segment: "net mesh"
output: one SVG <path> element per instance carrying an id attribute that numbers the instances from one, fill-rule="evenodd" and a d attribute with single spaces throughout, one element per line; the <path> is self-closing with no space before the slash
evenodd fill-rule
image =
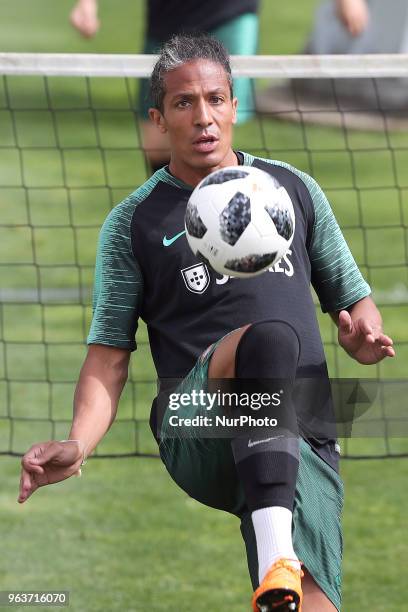
<path id="1" fill-rule="evenodd" d="M 91 298 L 96 240 L 107 211 L 148 177 L 148 166 L 141 144 L 141 118 L 138 99 L 139 77 L 148 75 L 154 58 L 112 56 L 111 62 L 105 57 L 52 56 L 0 54 L 0 339 L 0 454 L 21 454 L 36 440 L 65 438 L 71 421 L 73 391 L 86 350 L 85 341 L 91 318 Z M 248 109 L 248 120 L 236 128 L 234 146 L 253 154 L 283 160 L 313 175 L 327 194 L 359 266 L 370 283 L 384 319 L 384 328 L 395 340 L 398 359 L 385 361 L 369 369 L 352 362 L 337 345 L 335 326 L 317 309 L 331 375 L 335 377 L 404 379 L 408 353 L 407 319 L 408 311 L 408 171 L 408 115 L 397 95 L 390 102 L 385 94 L 391 85 L 408 74 L 407 57 L 376 56 L 376 66 L 368 56 L 360 58 L 241 58 L 234 62 L 236 75 L 252 76 L 258 112 Z M 98 456 L 156 455 L 156 448 L 148 426 L 149 408 L 157 387 L 144 326 L 138 331 L 138 349 L 131 362 L 130 378 L 123 394 L 117 420 L 97 450 Z M 393 431 L 384 392 L 379 399 L 377 417 L 383 424 L 383 435 L 343 441 L 344 457 L 388 457 L 408 454 L 408 442 Z M 366 94 L 357 104 L 349 94 L 358 82 Z"/>

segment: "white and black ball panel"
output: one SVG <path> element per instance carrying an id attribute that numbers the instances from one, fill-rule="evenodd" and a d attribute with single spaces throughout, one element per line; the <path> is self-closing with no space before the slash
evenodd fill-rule
<path id="1" fill-rule="evenodd" d="M 217 269 L 213 266 L 217 265 L 217 261 L 225 259 L 225 245 L 222 241 L 213 239 L 207 240 L 205 238 L 197 241 L 196 246 L 196 253 L 201 253 L 210 263 L 212 268 Z"/>
<path id="2" fill-rule="evenodd" d="M 265 207 L 265 198 L 263 193 L 257 193 L 250 199 L 253 204 L 251 208 L 251 224 L 257 228 L 258 234 L 260 236 L 269 237 L 272 239 L 278 235 L 277 231 L 273 222 L 271 224 L 271 218 Z"/>
<path id="3" fill-rule="evenodd" d="M 195 188 L 189 200 L 194 204 L 188 211 L 189 218 L 186 222 L 186 237 L 193 252 L 205 258 L 214 270 L 221 274 L 246 278 L 260 274 L 281 259 L 289 248 L 293 237 L 295 220 L 293 205 L 286 191 L 274 177 L 257 168 L 241 166 L 222 169 L 208 176 Z"/>
<path id="4" fill-rule="evenodd" d="M 198 238 L 202 238 L 206 232 L 207 228 L 203 222 L 198 211 L 197 205 L 194 200 L 190 199 L 187 206 L 185 217 L 185 224 L 186 232 L 193 237 Z"/>
<path id="5" fill-rule="evenodd" d="M 212 185 L 219 185 L 227 182 L 232 180 L 236 180 L 248 177 L 248 172 L 244 170 L 239 167 L 229 167 L 227 168 L 218 170 L 212 173 L 201 182 L 198 187 L 200 189 Z"/>
<path id="6" fill-rule="evenodd" d="M 273 265 L 276 259 L 277 253 L 257 254 L 250 254 L 241 258 L 228 260 L 225 264 L 225 268 L 230 272 L 237 272 L 241 275 L 253 275 L 265 271 L 265 268 Z"/>
<path id="7" fill-rule="evenodd" d="M 292 237 L 294 229 L 291 217 L 287 210 L 283 210 L 277 206 L 269 207 L 267 204 L 265 207 L 268 213 L 272 219 L 279 235 L 283 237 L 285 240 L 289 240 Z"/>
<path id="8" fill-rule="evenodd" d="M 265 203 L 265 209 L 272 219 L 279 235 L 283 237 L 286 240 L 292 240 L 295 227 L 295 218 L 293 205 L 287 192 L 284 187 L 280 187 L 278 191 L 278 196 L 274 201 Z"/>
<path id="9" fill-rule="evenodd" d="M 238 190 L 222 211 L 219 217 L 221 238 L 230 245 L 234 246 L 250 223 L 251 221 L 251 205 L 250 198 L 245 194 L 239 191 Z"/>

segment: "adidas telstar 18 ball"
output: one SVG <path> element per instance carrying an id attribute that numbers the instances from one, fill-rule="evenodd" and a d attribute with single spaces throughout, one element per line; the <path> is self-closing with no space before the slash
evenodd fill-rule
<path id="1" fill-rule="evenodd" d="M 271 175 L 259 169 L 245 166 L 234 166 L 220 169 L 209 175 L 198 184 L 192 193 L 187 206 L 185 217 L 186 237 L 193 252 L 206 260 L 215 271 L 221 274 L 246 278 L 260 274 L 281 259 L 290 247 L 293 238 L 295 226 L 295 216 L 292 202 L 285 188 Z"/>

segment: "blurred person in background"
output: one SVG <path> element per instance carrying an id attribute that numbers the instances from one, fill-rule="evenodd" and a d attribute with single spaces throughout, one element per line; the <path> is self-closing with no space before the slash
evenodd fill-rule
<path id="1" fill-rule="evenodd" d="M 314 55 L 347 54 L 387 54 L 408 52 L 408 2 L 404 0 L 393 0 L 389 3 L 382 0 L 325 0 L 317 8 L 312 29 L 302 53 Z M 297 103 L 305 109 L 308 105 L 322 110 L 326 107 L 357 110 L 362 114 L 380 110 L 399 111 L 405 109 L 408 101 L 408 80 L 397 78 L 378 79 L 355 78 L 332 79 L 294 79 L 285 85 L 286 89 L 284 94 L 273 85 L 257 97 L 257 109 L 262 112 L 275 112 L 278 99 L 280 104 L 292 100 L 295 90 Z M 314 115 L 316 121 L 323 122 L 325 118 Z M 326 114 L 326 121 L 331 119 Z"/>
<path id="2" fill-rule="evenodd" d="M 380 0 L 332 0 L 322 3 L 316 13 L 314 27 L 304 52 L 312 54 L 371 54 L 406 53 L 408 49 L 408 2 L 404 0 L 394 0 L 387 2 Z M 369 79 L 341 79 L 336 82 L 336 94 L 344 104 L 361 108 L 374 109 L 378 108 L 396 110 L 406 105 L 408 98 L 407 79 L 378 79 L 375 84 Z M 314 84 L 308 81 L 303 84 L 303 88 L 308 88 L 320 95 L 328 86 L 332 90 L 331 82 L 317 80 Z"/>
<path id="3" fill-rule="evenodd" d="M 338 19 L 349 34 L 356 38 L 367 28 L 370 17 L 369 8 L 366 0 L 335 0 L 334 5 L 333 2 L 323 4 L 322 6 L 330 7 L 329 10 L 335 9 Z"/>
<path id="4" fill-rule="evenodd" d="M 158 53 L 162 45 L 176 33 L 193 34 L 199 32 L 209 33 L 223 43 L 231 55 L 255 55 L 258 47 L 259 25 L 258 11 L 260 0 L 195 0 L 147 0 L 147 12 L 145 37 L 143 53 L 148 54 Z M 149 80 L 141 79 L 138 107 L 142 121 L 143 147 L 153 172 L 168 163 L 170 158 L 169 145 L 167 135 L 160 134 L 148 117 L 148 110 L 152 105 L 149 93 Z M 70 15 L 71 24 L 85 37 L 92 38 L 102 25 L 98 17 L 98 0 L 78 0 Z M 252 81 L 247 78 L 234 79 L 234 92 L 239 101 L 237 123 L 244 122 L 253 115 L 255 105 L 252 92 Z"/>

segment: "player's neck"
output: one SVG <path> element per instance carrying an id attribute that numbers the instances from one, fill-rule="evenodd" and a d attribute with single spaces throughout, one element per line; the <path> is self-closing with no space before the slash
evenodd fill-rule
<path id="1" fill-rule="evenodd" d="M 213 172 L 223 167 L 234 166 L 238 165 L 239 161 L 235 152 L 231 148 L 230 150 L 221 163 L 213 167 L 197 168 L 189 166 L 183 162 L 172 158 L 169 164 L 169 170 L 172 175 L 185 183 L 194 187 L 204 178 Z"/>

